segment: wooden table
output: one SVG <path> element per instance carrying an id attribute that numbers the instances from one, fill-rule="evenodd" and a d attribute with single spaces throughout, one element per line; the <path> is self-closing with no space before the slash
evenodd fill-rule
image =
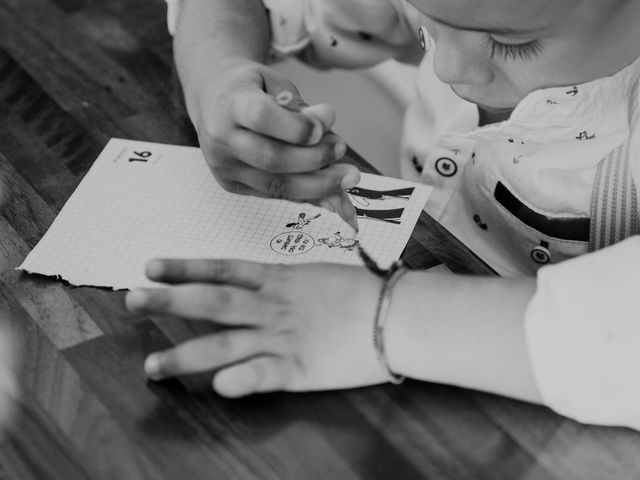
<path id="1" fill-rule="evenodd" d="M 409 381 L 400 386 L 387 385 L 348 391 L 305 394 L 269 394 L 231 401 L 206 392 L 194 393 L 185 382 L 146 383 L 141 366 L 145 355 L 196 333 L 192 326 L 174 319 L 133 317 L 123 308 L 123 293 L 66 286 L 54 280 L 21 274 L 13 270 L 39 240 L 108 139 L 113 136 L 195 146 L 196 140 L 182 105 L 171 58 L 171 42 L 165 28 L 162 0 L 0 0 L 0 272 L 0 322 L 13 328 L 13 340 L 23 345 L 24 362 L 20 380 L 24 390 L 16 422 L 0 449 L 0 479 L 403 479 L 424 478 L 447 479 L 579 479 L 640 478 L 640 435 L 627 429 L 587 427 L 563 418 L 544 408 L 468 390 Z M 425 267 L 442 261 L 457 271 L 490 272 L 483 264 L 427 216 L 423 216 L 405 256 L 416 266 Z"/>

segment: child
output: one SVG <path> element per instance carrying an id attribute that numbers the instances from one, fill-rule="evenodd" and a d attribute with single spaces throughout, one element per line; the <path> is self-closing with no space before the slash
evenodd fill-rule
<path id="1" fill-rule="evenodd" d="M 155 260 L 147 266 L 148 277 L 176 285 L 165 289 L 133 291 L 126 299 L 130 310 L 214 321 L 237 328 L 188 342 L 148 358 L 144 368 L 153 380 L 219 368 L 212 385 L 220 394 L 231 397 L 281 389 L 291 391 L 355 387 L 408 377 L 478 389 L 547 405 L 559 412 L 583 422 L 640 427 L 640 318 L 634 297 L 640 283 L 640 243 L 635 185 L 640 184 L 640 133 L 638 127 L 640 64 L 640 0 L 306 0 L 177 0 L 172 7 L 178 15 L 174 52 L 189 111 L 211 170 L 223 187 L 238 193 L 321 202 L 358 182 L 355 168 L 334 162 L 344 154 L 344 141 L 329 132 L 334 112 L 324 104 L 294 112 L 278 106 L 273 97 L 296 88 L 263 63 L 271 55 L 291 54 L 320 67 L 366 67 L 390 57 L 420 64 L 416 100 L 407 113 L 401 158 L 403 177 L 436 187 L 425 209 L 506 278 L 484 278 L 398 271 L 382 280 L 363 268 L 319 264 L 288 267 L 227 260 Z"/>

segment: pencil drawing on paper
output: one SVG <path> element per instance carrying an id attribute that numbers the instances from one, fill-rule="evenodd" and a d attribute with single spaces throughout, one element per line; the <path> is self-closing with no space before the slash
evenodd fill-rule
<path id="1" fill-rule="evenodd" d="M 413 187 L 409 187 L 397 189 L 383 190 L 375 190 L 359 187 L 355 187 L 347 191 L 355 203 L 361 206 L 370 206 L 371 202 L 379 201 L 398 200 L 402 200 L 409 201 L 415 189 Z"/>
<path id="2" fill-rule="evenodd" d="M 318 243 L 325 245 L 330 248 L 339 248 L 344 249 L 348 251 L 352 251 L 358 247 L 361 241 L 353 238 L 343 237 L 339 231 L 327 237 L 318 239 Z"/>
<path id="3" fill-rule="evenodd" d="M 356 207 L 356 214 L 358 218 L 380 221 L 397 225 L 401 224 L 401 218 L 404 211 L 404 208 L 388 209 L 364 209 Z"/>
<path id="4" fill-rule="evenodd" d="M 394 224 L 400 224 L 402 216 L 404 212 L 404 208 L 398 206 L 397 201 L 404 203 L 409 201 L 415 189 L 414 187 L 409 187 L 394 189 L 376 190 L 359 187 L 355 187 L 347 191 L 352 199 L 355 206 L 356 216 L 361 219 L 365 219 L 379 221 Z M 393 209 L 388 203 L 394 202 Z"/>
<path id="5" fill-rule="evenodd" d="M 344 264 L 361 264 L 356 245 L 361 242 L 373 256 L 388 264 L 399 259 L 431 191 L 428 187 L 396 179 L 362 173 L 360 184 L 347 195 L 360 221 L 361 233 L 356 234 L 342 222 L 338 215 L 313 206 L 231 194 L 220 187 L 208 170 L 201 149 L 121 139 L 111 139 L 62 209 L 48 231 L 19 267 L 23 271 L 59 277 L 74 285 L 89 285 L 120 289 L 156 285 L 145 276 L 141 265 L 151 256 L 174 256 L 188 258 L 209 257 L 213 251 L 218 256 L 250 259 L 261 262 L 284 262 L 328 261 Z"/>
<path id="6" fill-rule="evenodd" d="M 299 255 L 308 252 L 312 247 L 322 245 L 332 249 L 335 248 L 344 250 L 350 252 L 356 249 L 360 243 L 358 239 L 343 236 L 339 231 L 325 237 L 315 238 L 310 234 L 301 230 L 310 225 L 313 221 L 321 216 L 321 213 L 309 218 L 306 213 L 301 212 L 298 216 L 296 221 L 285 224 L 285 228 L 292 229 L 276 235 L 271 241 L 270 244 L 271 249 L 277 253 L 284 255 Z"/>
<path id="7" fill-rule="evenodd" d="M 293 228 L 297 230 L 300 230 L 311 223 L 314 220 L 320 217 L 322 215 L 319 213 L 311 218 L 307 218 L 305 213 L 303 212 L 298 215 L 298 218 L 296 222 L 286 224 L 286 228 Z"/>
<path id="8" fill-rule="evenodd" d="M 284 255 L 297 255 L 305 253 L 315 246 L 315 241 L 312 236 L 304 232 L 289 231 L 280 234 L 273 238 L 270 243 L 271 249 L 277 253 Z"/>

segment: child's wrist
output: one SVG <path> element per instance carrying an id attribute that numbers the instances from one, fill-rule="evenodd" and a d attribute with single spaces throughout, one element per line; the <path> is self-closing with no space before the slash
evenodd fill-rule
<path id="1" fill-rule="evenodd" d="M 398 371 L 391 367 L 387 353 L 386 344 L 386 328 L 389 317 L 394 290 L 399 282 L 409 271 L 409 270 L 402 260 L 394 262 L 389 268 L 385 269 L 380 267 L 375 260 L 372 259 L 362 247 L 359 247 L 359 254 L 364 264 L 369 271 L 381 279 L 373 321 L 373 344 L 379 366 L 386 375 L 388 380 L 392 383 L 398 384 L 403 382 L 404 376 L 398 373 Z"/>
<path id="2" fill-rule="evenodd" d="M 409 271 L 395 285 L 386 323 L 385 336 L 386 354 L 390 369 L 396 373 L 407 377 L 425 379 L 424 373 L 430 371 L 433 366 L 423 364 L 422 359 L 431 357 L 423 350 L 429 348 L 429 338 L 437 338 L 437 332 L 427 332 L 434 323 L 433 319 L 438 317 L 438 307 L 430 300 L 433 293 L 438 291 L 436 277 L 421 271 Z"/>
<path id="3" fill-rule="evenodd" d="M 389 320 L 390 309 L 393 298 L 394 291 L 400 281 L 409 271 L 406 267 L 401 266 L 394 271 L 390 273 L 384 278 L 378 300 L 374 322 L 374 330 L 373 335 L 374 345 L 379 363 L 382 368 L 386 373 L 391 383 L 398 384 L 404 382 L 404 376 L 391 366 L 386 346 L 386 327 Z"/>
<path id="4" fill-rule="evenodd" d="M 407 320 L 408 317 L 417 313 L 410 310 L 405 302 L 408 297 L 408 291 L 412 289 L 411 285 L 416 275 L 416 272 L 408 272 L 399 279 L 394 287 L 393 294 L 387 314 L 386 325 L 384 334 L 385 338 L 386 357 L 390 370 L 399 375 L 408 376 L 409 371 L 406 367 L 405 351 L 408 346 L 406 342 L 410 324 Z"/>

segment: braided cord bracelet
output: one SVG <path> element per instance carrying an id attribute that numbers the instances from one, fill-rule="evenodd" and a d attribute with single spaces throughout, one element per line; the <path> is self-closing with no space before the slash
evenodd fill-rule
<path id="1" fill-rule="evenodd" d="M 391 370 L 386 353 L 384 339 L 384 331 L 390 306 L 392 292 L 395 285 L 406 272 L 407 274 L 408 269 L 401 260 L 395 262 L 387 269 L 383 269 L 366 253 L 362 247 L 359 247 L 359 253 L 367 269 L 382 279 L 382 285 L 378 296 L 375 314 L 373 332 L 373 341 L 379 363 L 389 377 L 389 381 L 394 384 L 399 384 L 403 382 L 405 377 L 396 373 Z"/>

